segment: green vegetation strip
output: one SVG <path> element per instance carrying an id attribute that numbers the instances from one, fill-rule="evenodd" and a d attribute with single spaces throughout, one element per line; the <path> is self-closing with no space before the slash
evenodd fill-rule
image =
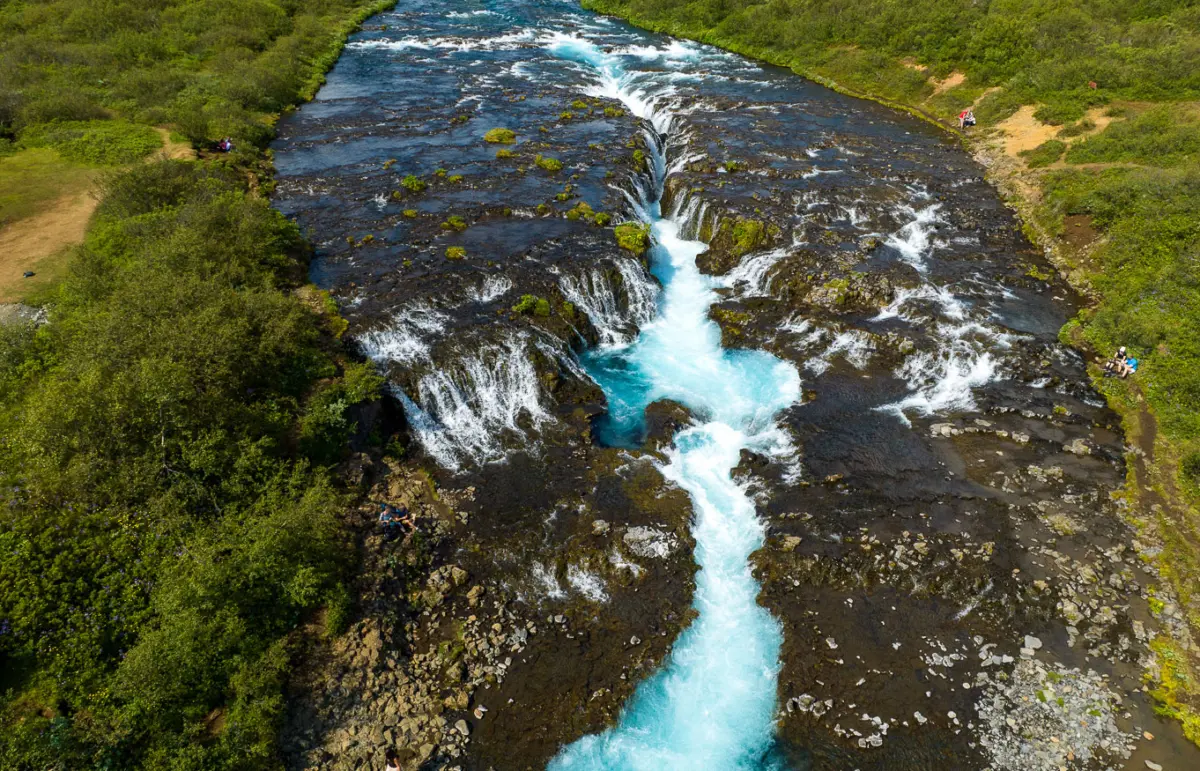
<path id="1" fill-rule="evenodd" d="M 162 145 L 155 125 L 168 125 L 202 149 L 231 136 L 238 151 L 209 162 L 155 161 L 108 173 L 100 187 L 100 206 L 64 280 L 48 299 L 49 325 L 0 329 L 0 768 L 279 769 L 277 735 L 285 709 L 283 690 L 304 623 L 319 617 L 328 634 L 344 629 L 351 603 L 346 584 L 354 556 L 341 514 L 353 501 L 333 485 L 329 468 L 341 461 L 358 429 L 358 405 L 380 398 L 382 380 L 341 348 L 342 321 L 329 297 L 302 285 L 309 249 L 299 232 L 260 195 L 269 185 L 268 143 L 275 114 L 313 94 L 357 23 L 394 3 L 358 0 L 159 0 L 46 0 L 0 4 L 0 157 L 0 177 L 35 160 L 51 170 L 54 157 L 92 166 L 127 166 Z M 0 205 L 15 216 L 30 202 L 3 198 Z"/>

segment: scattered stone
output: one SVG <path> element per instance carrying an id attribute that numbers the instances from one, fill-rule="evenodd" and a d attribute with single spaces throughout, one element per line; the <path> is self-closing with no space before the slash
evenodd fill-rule
<path id="1" fill-rule="evenodd" d="M 463 719 L 459 719 L 454 726 L 456 731 L 463 736 L 468 736 L 470 732 L 469 724 Z"/>

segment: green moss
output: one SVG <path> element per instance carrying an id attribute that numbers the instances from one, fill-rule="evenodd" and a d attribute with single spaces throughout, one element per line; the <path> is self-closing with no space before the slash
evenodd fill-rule
<path id="1" fill-rule="evenodd" d="M 564 111 L 559 114 L 559 120 L 570 120 L 574 118 L 574 114 L 569 111 Z"/>
<path id="2" fill-rule="evenodd" d="M 724 167 L 727 173 L 732 173 L 738 171 L 740 167 L 736 160 L 729 160 L 725 162 Z"/>
<path id="3" fill-rule="evenodd" d="M 404 217 L 411 219 L 416 218 L 418 214 L 417 210 L 413 209 L 405 209 L 402 213 Z"/>
<path id="4" fill-rule="evenodd" d="M 539 299 L 536 295 L 526 294 L 520 297 L 517 303 L 512 306 L 511 310 L 516 313 L 523 314 L 532 312 L 536 306 Z"/>
<path id="5" fill-rule="evenodd" d="M 632 156 L 634 168 L 642 172 L 646 172 L 648 169 L 648 165 L 645 153 L 641 148 L 634 150 Z"/>
<path id="6" fill-rule="evenodd" d="M 464 178 L 463 175 L 452 175 L 447 178 L 447 182 L 456 184 L 462 182 Z"/>
<path id="7" fill-rule="evenodd" d="M 574 100 L 571 105 L 572 108 L 578 110 L 584 110 L 589 109 L 589 105 L 585 101 L 581 100 Z"/>
<path id="8" fill-rule="evenodd" d="M 618 118 L 622 117 L 626 114 L 624 110 L 613 106 L 607 106 L 604 110 L 604 116 L 612 118 Z"/>
<path id="9" fill-rule="evenodd" d="M 549 172 L 558 172 L 563 168 L 563 164 L 560 160 L 539 154 L 534 159 L 535 165 Z"/>
<path id="10" fill-rule="evenodd" d="M 1026 275 L 1040 281 L 1048 281 L 1052 278 L 1052 274 L 1047 271 L 1042 271 L 1037 265 L 1030 265 L 1026 271 Z"/>
<path id="11" fill-rule="evenodd" d="M 594 224 L 601 226 L 608 226 L 610 223 L 612 218 L 610 214 L 605 212 L 598 212 L 594 218 Z"/>
<path id="12" fill-rule="evenodd" d="M 415 194 L 420 193 L 426 189 L 427 185 L 424 181 L 414 175 L 406 175 L 401 181 L 401 185 L 410 192 Z"/>
<path id="13" fill-rule="evenodd" d="M 757 248 L 765 241 L 767 233 L 767 226 L 763 221 L 748 219 L 739 219 L 732 225 L 732 252 L 735 257 L 739 257 Z"/>
<path id="14" fill-rule="evenodd" d="M 450 246 L 445 251 L 445 258 L 452 260 L 459 260 L 464 259 L 467 253 L 464 247 L 457 246 Z"/>
<path id="15" fill-rule="evenodd" d="M 394 159 L 395 158 L 385 161 L 382 167 L 385 170 L 390 170 L 398 160 Z"/>
<path id="16" fill-rule="evenodd" d="M 442 168 L 437 168 L 434 173 L 435 176 L 441 178 L 445 178 L 448 173 L 446 169 Z"/>
<path id="17" fill-rule="evenodd" d="M 484 140 L 489 143 L 510 144 L 515 143 L 516 135 L 514 131 L 510 129 L 497 127 L 490 130 L 484 135 Z"/>
<path id="18" fill-rule="evenodd" d="M 514 153 L 510 150 L 505 148 L 498 150 L 495 157 L 498 159 L 506 159 L 514 157 Z"/>
<path id="19" fill-rule="evenodd" d="M 731 310 L 718 307 L 715 307 L 710 310 L 709 316 L 724 327 L 735 327 L 744 325 L 750 322 L 752 318 L 749 313 Z"/>
<path id="20" fill-rule="evenodd" d="M 457 215 L 450 215 L 441 225 L 441 229 L 448 230 L 461 231 L 466 229 L 468 225 L 462 217 Z"/>
<path id="21" fill-rule="evenodd" d="M 640 256 L 650 247 L 650 225 L 628 222 L 616 226 L 613 231 L 619 246 Z"/>

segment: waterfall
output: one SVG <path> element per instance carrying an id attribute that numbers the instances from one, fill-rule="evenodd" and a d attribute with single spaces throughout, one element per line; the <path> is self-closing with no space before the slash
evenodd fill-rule
<path id="1" fill-rule="evenodd" d="M 614 284 L 608 272 L 599 268 L 594 268 L 578 276 L 563 276 L 559 281 L 564 297 L 587 316 L 599 334 L 601 345 L 615 345 L 629 342 L 641 326 L 653 319 L 656 309 L 656 297 L 658 288 L 633 259 L 622 258 L 616 261 L 614 268 L 621 281 Z"/>
<path id="2" fill-rule="evenodd" d="M 442 466 L 456 471 L 465 462 L 481 464 L 505 458 L 503 438 L 507 437 L 527 446 L 531 443 L 527 428 L 538 428 L 553 419 L 542 404 L 541 382 L 529 356 L 529 341 L 526 335 L 516 334 L 499 343 L 489 343 L 447 365 L 438 367 L 418 379 L 415 399 L 409 397 L 398 388 L 393 389 L 403 406 L 411 424 L 425 450 Z"/>
<path id="3" fill-rule="evenodd" d="M 698 565 L 694 604 L 699 616 L 681 636 L 661 670 L 639 686 L 616 726 L 563 748 L 550 764 L 550 769 L 731 769 L 760 767 L 772 741 L 781 630 L 771 614 L 757 604 L 758 586 L 751 573 L 747 557 L 763 543 L 763 526 L 744 486 L 734 481 L 731 472 L 744 448 L 784 458 L 791 445 L 776 424 L 776 414 L 799 399 L 801 382 L 794 367 L 763 352 L 721 349 L 719 328 L 706 316 L 720 284 L 699 272 L 694 259 L 706 245 L 693 239 L 699 203 L 664 218 L 658 206 L 669 164 L 670 132 L 676 121 L 670 106 L 671 90 L 653 75 L 623 68 L 625 56 L 650 57 L 646 51 L 605 53 L 584 38 L 553 35 L 544 43 L 553 54 L 588 67 L 595 79 L 594 92 L 618 99 L 655 128 L 647 134 L 652 184 L 638 186 L 637 214 L 652 227 L 654 272 L 664 280 L 656 315 L 640 324 L 641 332 L 631 344 L 592 350 L 583 360 L 589 374 L 604 389 L 610 408 L 600 434 L 615 442 L 636 443 L 646 405 L 664 397 L 686 404 L 702 422 L 678 434 L 661 472 L 690 495 L 695 514 L 693 527 Z M 592 281 L 593 321 L 609 313 Z"/>

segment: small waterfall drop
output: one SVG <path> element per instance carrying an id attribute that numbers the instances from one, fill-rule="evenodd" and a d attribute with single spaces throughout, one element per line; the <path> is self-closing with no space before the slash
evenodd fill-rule
<path id="1" fill-rule="evenodd" d="M 695 513 L 696 559 L 699 565 L 694 603 L 699 616 L 680 638 L 662 669 L 639 687 L 615 727 L 565 747 L 551 763 L 550 769 L 734 769 L 763 767 L 772 741 L 781 632 L 775 619 L 757 603 L 758 586 L 751 573 L 747 557 L 763 543 L 763 527 L 747 491 L 730 476 L 743 448 L 781 456 L 791 447 L 775 422 L 776 414 L 799 399 L 800 379 L 794 367 L 763 352 L 722 350 L 719 327 L 706 316 L 719 283 L 699 272 L 694 259 L 706 246 L 688 238 L 681 226 L 701 216 L 695 205 L 664 219 L 658 205 L 668 166 L 669 133 L 676 120 L 670 108 L 670 87 L 656 84 L 652 75 L 623 69 L 621 53 L 605 53 L 585 39 L 556 35 L 546 44 L 554 54 L 589 67 L 597 78 L 596 93 L 620 99 L 631 111 L 650 122 L 650 184 L 643 178 L 634 210 L 651 226 L 653 270 L 664 285 L 656 316 L 641 325 L 641 334 L 631 343 L 614 341 L 584 356 L 586 370 L 607 394 L 610 409 L 600 434 L 614 444 L 637 443 L 645 407 L 658 399 L 673 399 L 689 407 L 702 423 L 679 434 L 661 471 L 690 495 Z M 593 321 L 608 311 L 598 307 Z"/>

